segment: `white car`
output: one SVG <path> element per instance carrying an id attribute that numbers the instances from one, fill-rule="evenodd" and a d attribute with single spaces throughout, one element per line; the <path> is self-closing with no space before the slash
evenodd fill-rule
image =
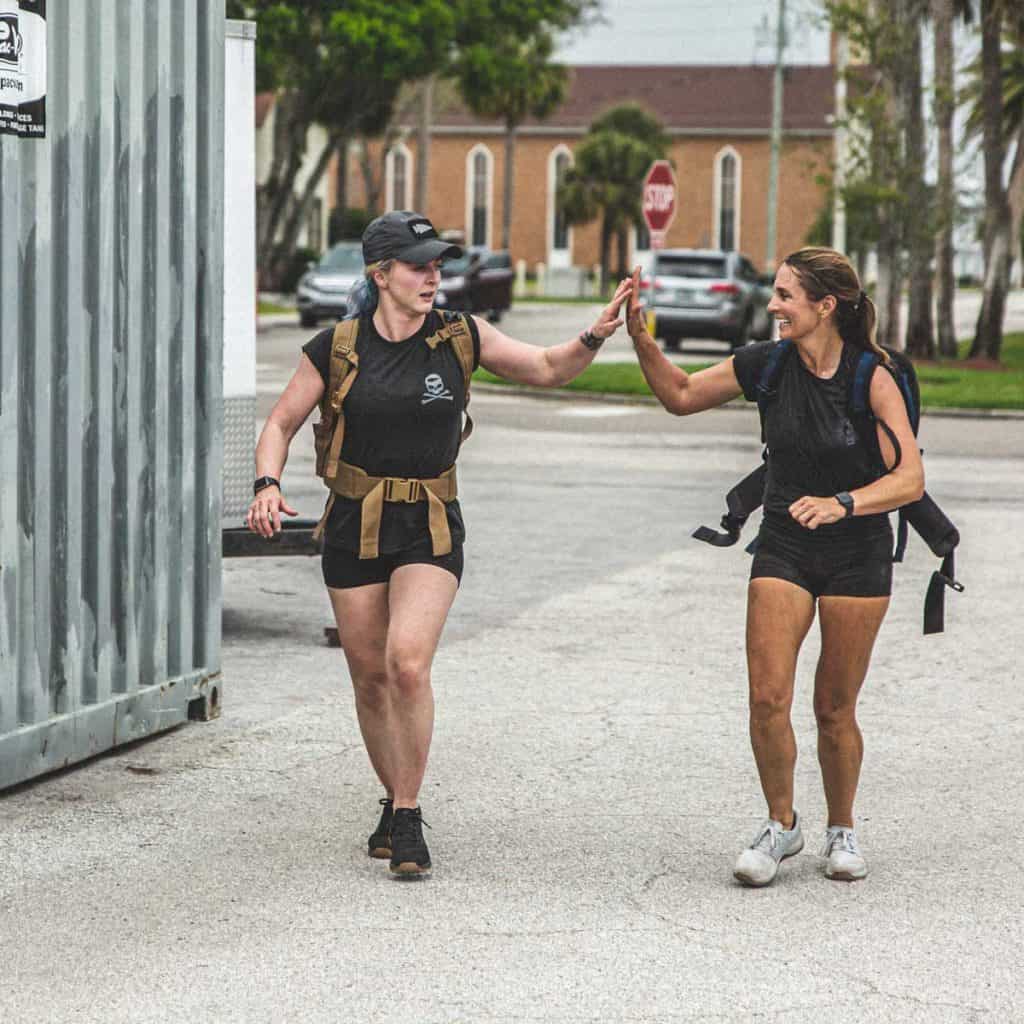
<path id="1" fill-rule="evenodd" d="M 326 251 L 318 262 L 312 263 L 297 285 L 296 302 L 302 327 L 314 327 L 322 318 L 341 319 L 346 315 L 348 295 L 352 287 L 363 275 L 364 270 L 361 243 L 357 241 L 339 242 Z"/>

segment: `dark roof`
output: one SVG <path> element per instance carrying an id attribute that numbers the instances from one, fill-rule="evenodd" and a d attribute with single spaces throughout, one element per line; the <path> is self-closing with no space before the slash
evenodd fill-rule
<path id="1" fill-rule="evenodd" d="M 666 66 L 578 65 L 570 68 L 570 82 L 565 102 L 545 122 L 527 121 L 523 129 L 582 131 L 606 109 L 628 101 L 640 102 L 671 132 L 760 133 L 770 131 L 774 67 L 766 65 L 672 65 Z M 787 67 L 784 75 L 783 129 L 792 132 L 831 132 L 828 117 L 834 109 L 834 67 L 826 65 Z M 444 129 L 498 127 L 500 122 L 477 118 L 457 102 L 435 115 L 435 126 Z"/>

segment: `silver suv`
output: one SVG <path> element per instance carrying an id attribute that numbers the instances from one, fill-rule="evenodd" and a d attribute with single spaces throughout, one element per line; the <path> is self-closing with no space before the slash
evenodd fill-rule
<path id="1" fill-rule="evenodd" d="M 676 351 L 684 337 L 726 340 L 735 349 L 753 340 L 765 340 L 771 338 L 772 322 L 766 308 L 772 293 L 772 277 L 760 275 L 747 257 L 733 251 L 694 249 L 665 249 L 656 251 L 644 272 L 641 284 L 641 301 L 655 312 L 655 335 L 663 341 L 666 351 Z"/>

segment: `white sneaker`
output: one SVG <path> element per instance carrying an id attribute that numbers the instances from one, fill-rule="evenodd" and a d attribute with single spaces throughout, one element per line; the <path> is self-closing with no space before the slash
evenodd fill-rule
<path id="1" fill-rule="evenodd" d="M 827 830 L 821 855 L 827 859 L 825 874 L 829 879 L 848 881 L 863 879 L 868 873 L 867 863 L 860 851 L 853 828 L 838 826 L 830 826 Z"/>
<path id="2" fill-rule="evenodd" d="M 793 828 L 786 830 L 779 821 L 769 819 L 757 833 L 749 847 L 741 852 L 734 867 L 734 875 L 740 882 L 753 887 L 762 887 L 772 883 L 777 873 L 781 861 L 800 852 L 804 845 L 798 813 L 794 810 Z"/>

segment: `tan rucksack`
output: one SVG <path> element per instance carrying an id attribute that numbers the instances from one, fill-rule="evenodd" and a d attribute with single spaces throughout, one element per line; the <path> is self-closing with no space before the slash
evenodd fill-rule
<path id="1" fill-rule="evenodd" d="M 369 476 L 360 468 L 343 462 L 340 458 L 345 426 L 343 403 L 358 373 L 358 354 L 356 350 L 359 319 L 348 319 L 338 323 L 333 334 L 328 383 L 320 403 L 320 420 L 314 426 L 316 471 L 331 491 L 324 513 L 314 533 L 314 539 L 320 538 L 337 494 L 363 502 L 362 512 L 360 558 L 377 558 L 380 521 L 383 501 L 428 502 L 430 529 L 435 556 L 451 553 L 451 540 L 444 504 L 455 499 L 457 492 L 454 464 L 438 478 L 425 480 Z M 425 341 L 432 349 L 442 343 L 450 344 L 458 359 L 464 378 L 465 407 L 469 405 L 474 353 L 472 333 L 466 315 L 442 314 L 446 323 Z M 471 435 L 473 425 L 467 411 L 459 445 Z"/>

